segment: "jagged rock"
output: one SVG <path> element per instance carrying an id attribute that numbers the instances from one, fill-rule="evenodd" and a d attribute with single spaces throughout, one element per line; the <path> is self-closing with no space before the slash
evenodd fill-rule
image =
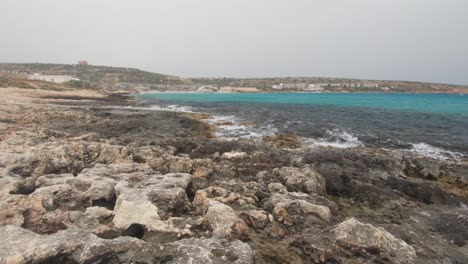
<path id="1" fill-rule="evenodd" d="M 137 227 L 144 230 L 140 232 L 164 233 L 167 238 L 177 237 L 191 232 L 186 229 L 181 229 L 174 227 L 170 221 L 164 221 L 171 212 L 182 211 L 190 204 L 187 197 L 185 190 L 191 182 L 191 175 L 187 174 L 172 173 L 164 175 L 155 175 L 140 183 L 130 184 L 124 181 L 119 182 L 115 187 L 117 198 L 116 204 L 114 210 L 114 215 L 113 222 L 116 228 L 120 230 L 128 230 Z"/>
<path id="2" fill-rule="evenodd" d="M 2 170 L 0 167 L 0 186 L 2 186 L 2 188 L 0 188 L 0 201 L 4 200 L 5 199 L 11 195 L 11 194 L 18 193 L 18 189 L 20 180 L 14 177 L 6 176 L 6 173 L 2 172 Z"/>
<path id="3" fill-rule="evenodd" d="M 194 178 L 204 178 L 208 177 L 213 174 L 213 168 L 215 167 L 215 163 L 210 159 L 195 159 L 194 161 L 193 159 L 193 164 L 192 169 L 193 167 L 193 173 L 192 173 Z"/>
<path id="4" fill-rule="evenodd" d="M 273 216 L 280 222 L 286 225 L 291 226 L 295 224 L 316 224 L 314 223 L 321 224 L 330 222 L 331 218 L 331 213 L 329 208 L 325 206 L 318 205 L 312 204 L 306 201 L 302 200 L 296 200 L 284 199 L 283 201 L 276 203 L 273 212 Z"/>
<path id="5" fill-rule="evenodd" d="M 287 194 L 288 192 L 286 187 L 280 183 L 272 183 L 268 185 L 268 189 L 270 193 L 274 193 Z"/>
<path id="6" fill-rule="evenodd" d="M 158 208 L 152 203 L 148 199 L 145 194 L 140 191 L 129 188 L 122 183 L 117 185 L 116 189 L 118 197 L 115 205 L 113 222 L 116 228 L 121 229 L 125 229 L 136 223 L 146 226 L 149 229 L 156 229 L 155 224 L 160 222 L 161 218 L 158 213 Z"/>
<path id="7" fill-rule="evenodd" d="M 395 263 L 414 263 L 416 256 L 416 252 L 413 247 L 402 240 L 397 238 L 384 229 L 382 228 L 377 228 L 369 224 L 360 223 L 356 218 L 351 218 L 337 225 L 333 232 L 334 232 L 334 237 L 338 244 L 345 247 L 352 248 L 356 247 L 365 249 L 372 253 L 376 251 L 380 254 L 388 254 L 388 258 Z"/>
<path id="8" fill-rule="evenodd" d="M 13 225 L 20 226 L 22 225 L 24 221 L 24 217 L 16 211 L 15 210 L 7 209 L 0 209 L 0 224 L 1 226 L 6 225 Z"/>
<path id="9" fill-rule="evenodd" d="M 219 187 L 209 187 L 202 190 L 197 191 L 193 203 L 197 205 L 203 205 L 210 198 L 214 199 L 215 198 L 221 197 L 222 198 L 227 197 L 230 193 L 229 191 L 223 188 Z"/>
<path id="10" fill-rule="evenodd" d="M 113 230 L 113 221 L 112 223 L 113 215 L 113 211 L 107 209 L 103 207 L 88 207 L 85 212 L 77 211 L 72 211 L 69 213 L 70 223 L 66 224 L 70 227 L 81 229 L 97 235 L 104 236 L 108 233 L 111 233 Z"/>
<path id="11" fill-rule="evenodd" d="M 150 247 L 140 240 L 129 237 L 120 237 L 112 240 L 102 239 L 85 231 L 79 230 L 64 230 L 52 235 L 40 235 L 16 226 L 0 226 L 0 262 L 5 263 L 92 263 L 97 261 L 101 262 L 133 263 L 137 262 L 142 263 L 152 263 L 156 250 Z"/>
<path id="12" fill-rule="evenodd" d="M 244 211 L 240 213 L 240 217 L 247 225 L 252 226 L 256 229 L 261 228 L 259 229 L 263 229 L 268 223 L 272 221 L 271 216 L 266 211 L 262 210 L 247 210 L 249 211 Z"/>
<path id="13" fill-rule="evenodd" d="M 201 239 L 192 238 L 188 239 L 185 239 L 162 246 L 161 251 L 166 252 L 166 256 L 161 256 L 160 259 L 166 259 L 167 263 L 173 264 L 180 263 L 204 264 L 208 263 L 217 264 L 231 263 L 240 264 L 247 264 L 254 263 L 254 252 L 249 245 L 238 240 L 231 242 L 225 240 L 209 239 Z"/>
<path id="14" fill-rule="evenodd" d="M 416 158 L 412 156 L 404 156 L 403 160 L 405 164 L 405 173 L 409 176 L 423 178 L 431 180 L 438 179 L 442 173 L 439 163 L 430 158 L 426 157 L 420 157 Z"/>
<path id="15" fill-rule="evenodd" d="M 241 235 L 245 234 L 248 230 L 248 228 L 244 222 L 239 218 L 234 210 L 229 206 L 219 202 L 212 200 L 208 199 L 204 205 L 204 221 L 210 224 L 213 230 L 213 235 L 218 238 L 222 238 Z"/>
<path id="16" fill-rule="evenodd" d="M 272 173 L 286 183 L 285 184 L 289 191 L 293 191 L 309 193 L 315 193 L 321 195 L 326 194 L 326 184 L 325 178 L 316 171 L 307 166 L 300 169 L 292 167 L 283 167 L 280 169 L 275 168 Z"/>
<path id="17" fill-rule="evenodd" d="M 242 207 L 249 207 L 247 206 L 255 207 L 256 199 L 255 194 L 243 193 L 246 195 L 242 195 L 238 193 L 232 192 L 226 189 L 219 187 L 209 187 L 202 190 L 197 191 L 194 200 L 193 204 L 198 206 L 202 205 L 209 199 L 220 202 L 226 204 L 236 205 Z"/>
<path id="18" fill-rule="evenodd" d="M 162 157 L 150 160 L 148 163 L 151 167 L 151 168 L 164 174 L 169 172 L 176 173 L 176 172 L 183 173 L 190 173 L 192 170 L 192 159 L 185 157 L 181 157 L 165 154 Z"/>

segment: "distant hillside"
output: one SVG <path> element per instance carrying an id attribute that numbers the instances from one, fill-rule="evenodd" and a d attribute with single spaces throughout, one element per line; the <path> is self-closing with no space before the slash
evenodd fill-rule
<path id="1" fill-rule="evenodd" d="M 303 83 L 314 84 L 323 84 L 325 83 L 349 85 L 370 83 L 379 85 L 376 87 L 355 87 L 333 86 L 322 85 L 323 91 L 334 92 L 402 92 L 425 93 L 468 93 L 468 86 L 419 82 L 399 81 L 377 80 L 348 79 L 344 78 L 305 77 L 286 77 L 284 78 L 249 78 L 245 79 L 231 78 L 198 78 L 192 79 L 192 82 L 200 85 L 207 84 L 211 84 L 219 86 L 228 86 L 255 87 L 264 91 L 273 91 L 272 86 L 282 83 L 297 84 Z M 294 89 L 283 89 L 283 91 L 294 91 Z"/>
<path id="2" fill-rule="evenodd" d="M 159 85 L 170 85 L 183 84 L 182 80 L 178 77 L 143 71 L 138 69 L 117 67 L 102 66 L 84 65 L 51 64 L 33 63 L 19 64 L 11 63 L 2 63 L 0 66 L 0 71 L 7 71 L 21 73 L 28 73 L 30 74 L 37 73 L 45 75 L 71 75 L 81 80 L 75 85 L 99 89 L 128 89 L 141 87 L 150 88 Z"/>
<path id="3" fill-rule="evenodd" d="M 39 63 L 28 63 L 24 64 L 10 63 L 0 63 L 0 87 L 14 86 L 25 88 L 57 89 L 76 88 L 113 90 L 126 90 L 193 91 L 204 85 L 246 87 L 255 87 L 264 92 L 286 92 L 303 91 L 299 88 L 294 88 L 295 84 L 300 87 L 306 84 L 319 86 L 326 92 L 402 92 L 425 93 L 468 93 L 468 86 L 417 82 L 377 80 L 365 80 L 338 78 L 308 77 L 262 78 L 250 78 L 246 79 L 234 78 L 183 78 L 150 72 L 132 68 L 86 65 L 45 64 Z M 80 80 L 59 84 L 49 82 L 28 80 L 26 74 L 32 74 L 37 73 L 44 75 L 70 75 Z M 287 84 L 287 88 L 278 90 L 271 87 L 282 83 Z"/>

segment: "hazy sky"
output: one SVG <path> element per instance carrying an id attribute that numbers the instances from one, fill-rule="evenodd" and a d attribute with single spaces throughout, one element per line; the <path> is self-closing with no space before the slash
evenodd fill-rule
<path id="1" fill-rule="evenodd" d="M 74 63 L 81 59 L 88 60 L 91 64 L 136 67 L 152 71 L 187 77 L 211 76 L 222 77 L 320 76 L 431 81 L 449 83 L 468 84 L 468 0 L 287 0 L 170 0 L 165 1 L 145 0 L 0 0 L 0 62 L 39 62 Z"/>

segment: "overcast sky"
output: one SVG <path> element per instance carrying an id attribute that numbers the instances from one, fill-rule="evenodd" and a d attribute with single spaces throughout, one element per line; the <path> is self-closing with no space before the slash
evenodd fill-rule
<path id="1" fill-rule="evenodd" d="M 285 76 L 314 76 L 410 80 L 468 84 L 468 0 L 288 0 L 169 0 L 165 1 L 145 0 L 129 1 L 113 0 L 0 0 L 0 62 L 35 62 L 76 63 L 81 59 L 88 60 L 91 64 L 132 67 L 185 77 L 262 77 Z"/>

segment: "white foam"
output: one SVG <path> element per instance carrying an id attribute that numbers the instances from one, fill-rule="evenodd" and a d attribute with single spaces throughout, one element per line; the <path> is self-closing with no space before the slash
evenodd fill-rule
<path id="1" fill-rule="evenodd" d="M 310 138 L 304 140 L 312 146 L 328 146 L 338 148 L 347 148 L 360 147 L 364 147 L 364 144 L 355 136 L 346 131 L 338 129 L 332 130 L 327 130 L 323 138 L 315 139 Z"/>
<path id="2" fill-rule="evenodd" d="M 414 144 L 410 144 L 412 145 L 412 149 L 410 151 L 426 156 L 436 159 L 443 160 L 460 158 L 464 156 L 462 153 L 450 151 L 437 147 L 424 143 L 418 143 Z"/>
<path id="3" fill-rule="evenodd" d="M 167 111 L 178 112 L 195 113 L 193 110 L 193 108 L 189 106 L 171 105 L 163 106 L 159 106 L 155 105 L 155 106 L 150 107 L 150 109 L 160 111 Z"/>
<path id="4" fill-rule="evenodd" d="M 222 122 L 231 122 L 231 124 L 221 125 L 217 125 L 218 129 L 215 134 L 218 138 L 226 140 L 247 139 L 258 139 L 268 135 L 275 135 L 278 131 L 273 125 L 269 125 L 260 127 L 251 126 L 241 124 L 246 121 L 239 119 L 234 116 L 228 116 L 212 115 L 212 118 L 206 119 L 207 123 L 214 124 Z M 166 111 L 188 113 L 203 113 L 195 111 L 192 107 L 188 106 L 183 106 L 173 104 L 175 105 L 169 105 L 163 106 L 155 105 L 148 108 L 138 107 L 119 107 L 121 108 L 144 109 L 159 111 Z"/>
<path id="5" fill-rule="evenodd" d="M 271 125 L 260 127 L 251 126 L 242 124 L 242 120 L 239 119 L 233 116 L 214 116 L 213 118 L 206 120 L 211 124 L 215 124 L 221 122 L 229 122 L 232 124 L 221 125 L 217 125 L 218 129 L 214 134 L 219 138 L 227 140 L 244 139 L 256 139 L 261 138 L 268 135 L 273 135 L 278 131 Z"/>

